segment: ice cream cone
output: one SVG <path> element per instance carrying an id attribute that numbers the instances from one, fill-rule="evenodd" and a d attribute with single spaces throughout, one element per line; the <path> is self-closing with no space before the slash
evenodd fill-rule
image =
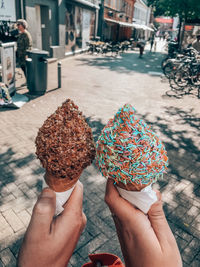
<path id="1" fill-rule="evenodd" d="M 80 177 L 81 173 L 76 178 L 72 180 L 68 178 L 62 178 L 56 177 L 50 173 L 48 172 L 46 172 L 46 174 L 44 176 L 45 181 L 48 186 L 53 190 L 56 192 L 64 192 L 68 190 L 74 186 L 77 182 Z"/>
<path id="2" fill-rule="evenodd" d="M 130 191 L 140 191 L 149 185 L 151 182 L 150 182 L 147 184 L 143 184 L 131 183 L 125 184 L 121 182 L 119 182 L 118 181 L 117 186 L 125 190 Z"/>
<path id="3" fill-rule="evenodd" d="M 147 185 L 140 185 L 136 184 L 137 188 L 136 189 L 135 185 L 129 184 L 126 188 L 123 183 L 123 188 L 120 187 L 118 183 L 117 185 L 117 189 L 122 198 L 126 199 L 128 201 L 134 206 L 141 210 L 142 211 L 146 214 L 147 214 L 152 204 L 156 202 L 157 200 L 156 192 L 152 190 L 151 184 Z M 131 185 L 131 191 L 129 185 Z"/>

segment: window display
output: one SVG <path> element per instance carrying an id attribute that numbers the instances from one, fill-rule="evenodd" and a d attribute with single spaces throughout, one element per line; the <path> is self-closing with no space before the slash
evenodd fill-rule
<path id="1" fill-rule="evenodd" d="M 70 5 L 72 4 L 67 4 L 66 7 L 66 42 L 65 40 L 66 46 L 66 52 L 73 52 L 76 50 L 82 49 L 86 48 L 86 43 L 90 40 L 94 38 L 95 24 L 95 12 L 83 8 L 78 6 Z"/>

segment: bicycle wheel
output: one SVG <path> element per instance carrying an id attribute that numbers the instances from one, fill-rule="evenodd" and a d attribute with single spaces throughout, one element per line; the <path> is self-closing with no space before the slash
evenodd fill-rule
<path id="1" fill-rule="evenodd" d="M 188 85 L 190 80 L 189 76 L 189 72 L 185 70 L 179 70 L 175 73 L 174 78 L 174 80 L 176 84 L 180 87 L 184 87 Z"/>
<path id="2" fill-rule="evenodd" d="M 191 81 L 193 85 L 198 86 L 200 85 L 200 70 L 198 70 L 196 71 L 194 72 L 196 73 L 192 73 L 191 77 Z"/>
<path id="3" fill-rule="evenodd" d="M 168 62 L 165 66 L 164 65 L 163 72 L 167 78 L 172 78 L 173 77 L 175 72 L 177 68 L 176 67 L 172 62 Z"/>
<path id="4" fill-rule="evenodd" d="M 171 58 L 167 57 L 163 59 L 161 63 L 161 68 L 163 69 L 167 63 L 167 61 Z"/>

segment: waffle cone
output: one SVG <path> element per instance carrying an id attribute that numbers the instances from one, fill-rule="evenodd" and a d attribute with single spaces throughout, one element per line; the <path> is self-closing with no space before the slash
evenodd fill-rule
<path id="1" fill-rule="evenodd" d="M 68 190 L 74 186 L 80 177 L 80 175 L 75 179 L 72 180 L 68 178 L 62 178 L 56 177 L 50 173 L 48 172 L 46 172 L 44 178 L 46 183 L 50 188 L 56 192 L 63 192 Z"/>
<path id="2" fill-rule="evenodd" d="M 117 186 L 125 190 L 130 191 L 140 191 L 144 188 L 148 186 L 150 183 L 150 182 L 147 184 L 143 184 L 131 183 L 125 184 L 121 182 L 119 182 L 118 181 Z"/>

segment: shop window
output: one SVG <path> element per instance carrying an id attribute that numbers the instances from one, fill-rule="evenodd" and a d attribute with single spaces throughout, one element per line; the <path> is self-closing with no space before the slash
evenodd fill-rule
<path id="1" fill-rule="evenodd" d="M 117 0 L 116 3 L 116 8 L 119 12 L 120 8 L 120 0 Z"/>
<path id="2" fill-rule="evenodd" d="M 113 11 L 111 10 L 108 11 L 108 16 L 113 17 Z"/>
<path id="3" fill-rule="evenodd" d="M 105 4 L 108 6 L 112 5 L 111 4 L 111 0 L 105 0 Z"/>
<path id="4" fill-rule="evenodd" d="M 116 8 L 116 2 L 118 1 L 114 0 L 111 0 L 110 6 L 114 9 Z"/>
<path id="5" fill-rule="evenodd" d="M 72 5 L 68 4 L 66 6 L 66 33 L 65 37 L 66 41 L 65 42 L 66 46 L 66 50 L 67 52 L 72 51 L 72 52 L 76 50 L 77 49 L 82 47 L 82 10 L 80 7 L 76 7 Z"/>
<path id="6" fill-rule="evenodd" d="M 94 39 L 95 35 L 95 13 L 93 12 L 91 12 L 91 16 L 90 29 L 90 40 Z"/>
<path id="7" fill-rule="evenodd" d="M 82 48 L 82 8 L 78 7 L 76 7 L 75 12 L 75 29 L 76 41 L 76 45 L 78 48 Z"/>
<path id="8" fill-rule="evenodd" d="M 87 9 L 82 8 L 78 6 L 70 5 L 72 4 L 67 4 L 66 7 L 66 52 L 68 52 L 86 48 L 86 45 L 89 40 L 94 38 L 95 30 L 95 12 L 93 12 Z"/>

